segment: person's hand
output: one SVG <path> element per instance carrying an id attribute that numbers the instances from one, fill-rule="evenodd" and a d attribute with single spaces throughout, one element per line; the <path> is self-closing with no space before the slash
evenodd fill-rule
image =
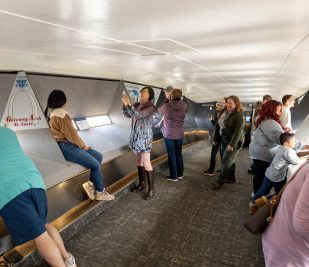
<path id="1" fill-rule="evenodd" d="M 86 150 L 92 149 L 91 148 L 91 147 L 86 145 L 85 145 L 83 149 Z"/>
<path id="2" fill-rule="evenodd" d="M 131 106 L 130 101 L 127 95 L 123 95 L 121 98 L 121 100 L 125 106 L 130 106 L 130 104 Z"/>
<path id="3" fill-rule="evenodd" d="M 213 145 L 216 146 L 217 144 L 217 142 L 215 141 L 213 141 Z"/>
<path id="4" fill-rule="evenodd" d="M 165 94 L 166 99 L 171 100 L 171 92 L 168 92 L 166 93 Z"/>
<path id="5" fill-rule="evenodd" d="M 211 121 L 214 120 L 214 116 L 210 115 L 208 115 L 208 119 Z"/>
<path id="6" fill-rule="evenodd" d="M 229 145 L 227 147 L 227 151 L 230 152 L 232 152 L 234 150 L 233 146 Z"/>
<path id="7" fill-rule="evenodd" d="M 158 123 L 153 127 L 157 128 L 160 128 L 161 123 L 160 122 Z"/>
<path id="8" fill-rule="evenodd" d="M 284 130 L 285 132 L 290 133 L 292 132 L 292 129 L 288 127 L 285 127 Z"/>

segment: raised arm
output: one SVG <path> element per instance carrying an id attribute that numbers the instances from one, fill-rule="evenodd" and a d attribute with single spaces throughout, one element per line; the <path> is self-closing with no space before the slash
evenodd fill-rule
<path id="1" fill-rule="evenodd" d="M 145 108 L 138 112 L 133 106 L 129 106 L 127 109 L 128 114 L 132 117 L 136 118 L 137 119 L 141 119 L 146 118 L 153 115 L 155 110 L 155 107 L 153 106 L 149 106 Z"/>
<path id="2" fill-rule="evenodd" d="M 133 117 L 129 114 L 128 109 L 129 109 L 128 106 L 123 105 L 122 108 L 122 110 L 124 117 L 130 118 Z"/>

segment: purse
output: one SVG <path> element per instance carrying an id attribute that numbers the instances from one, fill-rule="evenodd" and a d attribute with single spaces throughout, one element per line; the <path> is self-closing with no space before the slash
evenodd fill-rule
<path id="1" fill-rule="evenodd" d="M 281 194 L 282 194 L 281 190 L 279 194 L 272 197 L 270 201 L 269 201 L 265 204 L 256 212 L 252 215 L 244 222 L 244 226 L 245 226 L 247 230 L 253 234 L 262 234 L 263 232 L 266 228 L 268 224 L 272 223 L 274 214 L 276 210 L 280 200 Z"/>
<path id="2" fill-rule="evenodd" d="M 273 222 L 273 218 L 283 192 L 287 186 L 296 176 L 298 172 L 301 168 L 298 169 L 298 170 L 293 176 L 284 186 L 279 192 L 277 195 L 275 195 L 265 204 L 256 212 L 247 219 L 244 223 L 245 228 L 250 232 L 253 234 L 262 234 L 268 225 L 272 223 Z"/>

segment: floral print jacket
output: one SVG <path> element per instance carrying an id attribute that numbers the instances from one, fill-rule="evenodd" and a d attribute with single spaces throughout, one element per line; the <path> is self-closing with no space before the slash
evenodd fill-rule
<path id="1" fill-rule="evenodd" d="M 155 111 L 155 107 L 152 101 L 148 101 L 146 104 L 137 103 L 132 106 L 123 106 L 123 112 L 124 116 L 128 118 L 132 118 L 132 126 L 131 124 L 132 129 L 130 135 L 129 146 L 134 153 L 146 152 L 150 152 L 152 147 L 153 134 L 152 129 L 153 119 L 153 115 Z"/>

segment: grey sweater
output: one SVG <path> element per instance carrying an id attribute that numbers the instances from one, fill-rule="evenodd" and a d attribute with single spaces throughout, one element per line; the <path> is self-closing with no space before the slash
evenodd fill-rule
<path id="1" fill-rule="evenodd" d="M 276 148 L 281 144 L 279 139 L 280 135 L 284 132 L 280 124 L 274 120 L 269 119 L 260 123 L 258 127 L 253 133 L 252 139 L 249 148 L 249 152 L 252 159 L 261 160 L 267 162 L 271 162 L 275 155 Z M 302 146 L 298 140 L 296 143 L 295 149 L 302 149 Z"/>
<path id="2" fill-rule="evenodd" d="M 299 158 L 297 155 L 295 150 L 291 148 L 288 148 L 282 145 L 280 145 L 276 150 L 276 154 L 270 165 L 267 169 L 265 173 L 266 177 L 273 182 L 278 182 L 283 181 L 286 177 L 287 172 L 289 164 L 294 164 L 294 165 L 299 163 Z"/>

